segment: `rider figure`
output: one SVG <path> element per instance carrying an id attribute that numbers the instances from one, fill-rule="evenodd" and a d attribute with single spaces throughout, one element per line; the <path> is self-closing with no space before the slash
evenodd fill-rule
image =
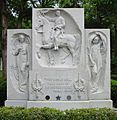
<path id="1" fill-rule="evenodd" d="M 57 50 L 58 50 L 58 41 L 57 43 L 59 35 L 63 35 L 65 27 L 65 19 L 60 15 L 60 11 L 58 9 L 55 14 L 57 16 L 53 18 L 50 18 L 46 16 L 45 16 L 50 22 L 54 22 L 54 27 L 52 33 L 51 39 L 55 40 L 54 41 L 54 49 Z"/>

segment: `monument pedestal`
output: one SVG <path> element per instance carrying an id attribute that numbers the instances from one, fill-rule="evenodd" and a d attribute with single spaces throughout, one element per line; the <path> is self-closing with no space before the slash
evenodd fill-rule
<path id="1" fill-rule="evenodd" d="M 106 108 L 104 107 L 108 108 L 112 108 L 112 100 L 97 100 L 81 101 L 34 101 L 18 100 L 6 100 L 5 102 L 5 106 L 20 107 L 27 107 L 25 108 L 37 107 L 41 108 L 45 107 L 54 108 L 61 110 L 74 109 L 89 108 Z"/>
<path id="2" fill-rule="evenodd" d="M 9 106 L 16 107 L 26 107 L 27 105 L 27 100 L 6 100 L 5 102 L 5 106 L 11 107 Z"/>
<path id="3" fill-rule="evenodd" d="M 28 101 L 27 104 L 27 108 L 36 107 L 42 108 L 45 107 L 54 108 L 62 110 L 73 109 L 90 108 L 102 108 L 106 107 L 108 108 L 112 108 L 112 100 L 92 100 L 88 101 Z"/>

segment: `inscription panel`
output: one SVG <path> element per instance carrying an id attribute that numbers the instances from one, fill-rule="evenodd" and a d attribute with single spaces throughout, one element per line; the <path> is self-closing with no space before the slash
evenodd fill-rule
<path id="1" fill-rule="evenodd" d="M 29 95 L 30 100 L 55 100 L 53 101 L 59 100 L 63 100 L 67 101 L 74 100 L 85 100 L 87 99 L 86 92 L 87 92 L 86 87 L 84 83 L 85 82 L 81 82 L 82 78 L 80 76 L 80 71 L 79 73 L 77 69 L 68 69 L 70 70 L 62 69 L 61 70 L 55 69 L 57 70 L 53 69 L 50 68 L 49 70 L 45 70 L 45 69 L 40 71 L 40 72 L 31 73 L 32 75 L 30 77 L 30 93 L 31 91 L 30 97 Z M 40 81 L 41 84 L 35 82 L 36 90 L 32 87 L 32 82 L 33 84 L 35 80 L 38 81 Z M 40 90 L 38 89 L 41 88 Z M 54 74 L 56 75 L 53 75 Z"/>

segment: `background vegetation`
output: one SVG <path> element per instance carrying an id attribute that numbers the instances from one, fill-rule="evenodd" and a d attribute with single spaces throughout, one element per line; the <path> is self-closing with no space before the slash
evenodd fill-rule
<path id="1" fill-rule="evenodd" d="M 84 8 L 85 12 L 85 28 L 106 28 L 110 29 L 111 35 L 111 73 L 112 79 L 115 79 L 112 82 L 112 98 L 114 101 L 115 105 L 117 105 L 117 81 L 116 83 L 117 77 L 117 1 L 115 0 L 0 0 L 0 47 L 0 65 L 2 60 L 2 66 L 1 65 L 0 68 L 2 67 L 2 70 L 3 75 L 0 75 L 0 101 L 4 101 L 2 100 L 6 98 L 6 93 L 5 95 L 6 89 L 6 84 L 7 74 L 6 70 L 7 66 L 6 61 L 7 56 L 6 52 L 7 48 L 7 29 L 11 29 L 11 28 L 15 29 L 20 28 L 31 28 L 32 26 L 32 7 L 37 8 L 44 8 L 57 7 L 64 8 L 68 7 L 73 8 Z"/>
<path id="2" fill-rule="evenodd" d="M 7 89 L 6 85 L 7 87 L 6 82 L 7 82 L 4 78 L 2 74 L 2 71 L 0 71 L 0 106 L 3 106 L 4 105 L 4 101 L 8 98 L 6 98 L 7 96 L 7 92 L 6 89 L 7 91 L 6 87 Z"/>

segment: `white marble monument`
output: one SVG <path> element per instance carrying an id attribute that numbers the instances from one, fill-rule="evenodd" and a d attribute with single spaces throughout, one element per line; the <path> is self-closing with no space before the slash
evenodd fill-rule
<path id="1" fill-rule="evenodd" d="M 32 30 L 22 29 L 12 30 L 8 30 L 8 48 L 7 52 L 8 60 L 7 64 L 8 66 L 8 74 L 7 99 L 5 103 L 6 106 L 21 106 L 29 108 L 30 107 L 48 107 L 60 109 L 62 110 L 67 109 L 83 108 L 106 107 L 112 108 L 112 102 L 110 99 L 110 31 L 107 29 L 84 29 L 84 9 L 79 8 L 55 9 L 33 9 L 33 17 Z"/>

